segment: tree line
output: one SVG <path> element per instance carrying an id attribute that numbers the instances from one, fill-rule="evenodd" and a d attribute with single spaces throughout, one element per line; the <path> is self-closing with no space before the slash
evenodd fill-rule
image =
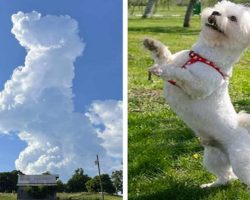
<path id="1" fill-rule="evenodd" d="M 128 0 L 128 8 L 133 11 L 131 12 L 133 13 L 135 9 L 134 7 L 138 6 L 143 7 L 140 9 L 144 10 L 143 13 L 142 18 L 148 18 L 154 15 L 158 4 L 162 7 L 166 7 L 167 4 L 168 9 L 169 11 L 171 1 L 169 0 Z M 181 6 L 185 6 L 187 7 L 186 10 L 183 25 L 183 27 L 189 27 L 190 25 L 191 16 L 192 16 L 194 8 L 201 5 L 201 0 L 176 0 L 178 1 L 174 1 L 175 5 Z M 217 2 L 222 0 L 203 0 L 202 3 L 206 6 L 210 5 L 214 5 Z M 246 2 L 246 0 L 235 0 L 238 2 L 243 3 L 241 2 Z"/>
<path id="2" fill-rule="evenodd" d="M 57 181 L 57 191 L 60 192 L 66 192 L 70 193 L 77 192 L 99 192 L 101 191 L 100 182 L 100 176 L 90 177 L 83 172 L 85 171 L 81 168 L 77 168 L 71 178 L 66 182 L 68 183 L 63 183 L 59 178 Z M 101 177 L 104 192 L 112 194 L 116 193 L 117 195 L 120 191 L 122 194 L 123 185 L 122 170 L 119 170 L 112 172 L 111 176 L 108 174 L 102 174 Z M 8 193 L 17 191 L 17 186 L 18 174 L 20 174 L 24 175 L 21 171 L 13 170 L 15 171 L 7 172 L 1 172 L 0 175 L 0 192 L 6 192 Z M 42 174 L 49 174 L 49 172 L 46 172 Z"/>

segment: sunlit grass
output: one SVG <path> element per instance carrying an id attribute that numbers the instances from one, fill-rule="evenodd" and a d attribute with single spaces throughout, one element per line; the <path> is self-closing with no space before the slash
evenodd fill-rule
<path id="1" fill-rule="evenodd" d="M 57 196 L 57 200 L 99 200 L 101 199 L 101 195 L 98 193 L 95 194 L 91 193 L 58 193 Z M 0 200 L 15 200 L 17 199 L 16 194 L 0 193 Z M 118 196 L 111 195 L 105 194 L 104 196 L 105 200 L 122 200 L 122 197 Z"/>
<path id="2" fill-rule="evenodd" d="M 3 200 L 16 200 L 17 198 L 15 193 L 9 193 L 11 194 L 4 193 L 0 193 L 0 199 Z"/>

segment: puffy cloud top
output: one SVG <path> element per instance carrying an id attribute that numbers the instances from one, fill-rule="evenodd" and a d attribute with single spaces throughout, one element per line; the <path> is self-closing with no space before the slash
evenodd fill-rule
<path id="1" fill-rule="evenodd" d="M 30 13 L 17 12 L 19 13 L 12 15 L 12 19 L 13 25 L 12 32 L 20 42 L 20 44 L 26 48 L 31 49 L 41 50 L 54 49 L 54 48 L 61 49 L 72 47 L 72 51 L 68 51 L 68 56 L 72 56 L 74 57 L 80 55 L 82 51 L 83 45 L 78 36 L 78 25 L 76 21 L 70 17 L 66 15 L 67 16 L 55 16 L 49 15 L 42 17 L 40 13 L 34 11 Z"/>

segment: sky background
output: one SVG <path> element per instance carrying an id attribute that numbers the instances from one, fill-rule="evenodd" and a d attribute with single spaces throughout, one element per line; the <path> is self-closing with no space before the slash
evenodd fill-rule
<path id="1" fill-rule="evenodd" d="M 14 69 L 19 66 L 23 65 L 26 54 L 25 50 L 19 43 L 11 32 L 12 24 L 11 19 L 11 15 L 19 11 L 26 12 L 30 12 L 34 10 L 44 15 L 69 15 L 78 22 L 79 30 L 79 34 L 86 46 L 82 56 L 77 58 L 75 65 L 75 77 L 73 81 L 74 107 L 76 112 L 86 113 L 88 109 L 93 101 L 98 100 L 102 101 L 107 99 L 122 100 L 122 0 L 93 0 L 89 1 L 81 0 L 17 0 L 0 0 L 0 24 L 1 28 L 0 35 L 0 90 L 3 90 L 4 84 L 11 76 Z M 15 169 L 14 161 L 16 160 L 20 152 L 26 147 L 26 143 L 22 141 L 14 134 L 8 135 L 0 134 L 0 171 L 9 171 Z"/>

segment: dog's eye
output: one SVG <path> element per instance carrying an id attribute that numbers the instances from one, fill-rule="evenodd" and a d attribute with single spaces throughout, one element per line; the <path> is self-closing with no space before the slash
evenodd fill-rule
<path id="1" fill-rule="evenodd" d="M 234 22 L 237 22 L 237 18 L 234 16 L 230 16 L 229 19 Z"/>

